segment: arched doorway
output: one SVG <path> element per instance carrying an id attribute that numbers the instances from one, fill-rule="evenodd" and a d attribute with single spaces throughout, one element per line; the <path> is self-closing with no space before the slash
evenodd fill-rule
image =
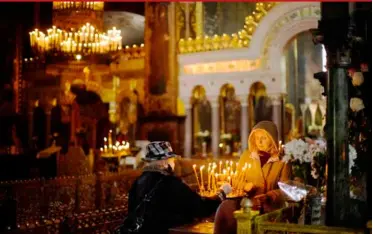
<path id="1" fill-rule="evenodd" d="M 249 99 L 248 103 L 249 107 L 249 128 L 250 132 L 251 130 L 258 122 L 266 120 L 271 120 L 272 118 L 272 107 L 271 102 L 267 94 L 266 88 L 264 84 L 260 82 L 256 82 L 251 85 L 249 92 Z"/>
<path id="2" fill-rule="evenodd" d="M 235 88 L 230 84 L 226 84 L 221 87 L 220 91 L 219 102 L 220 119 L 221 145 L 222 150 L 220 155 L 230 155 L 240 150 L 241 146 L 240 138 L 241 132 L 240 130 L 241 126 L 241 106 L 240 102 L 237 98 L 235 92 Z"/>
<path id="3" fill-rule="evenodd" d="M 194 88 L 192 92 L 191 102 L 192 106 L 192 115 L 193 137 L 193 154 L 198 155 L 207 156 L 211 151 L 211 132 L 212 128 L 211 123 L 211 106 L 206 96 L 205 88 L 199 85 Z"/>
<path id="4" fill-rule="evenodd" d="M 324 70 L 326 65 L 325 50 L 321 44 L 315 46 L 312 40 L 312 36 L 310 32 L 306 31 L 298 34 L 290 40 L 284 48 L 282 60 L 283 60 L 283 73 L 286 80 L 287 102 L 294 106 L 296 120 L 297 119 L 303 118 L 306 127 L 305 130 L 305 135 L 316 137 L 320 136 L 322 127 L 322 118 L 323 120 L 321 109 L 318 113 L 318 126 L 315 125 L 315 115 L 316 107 L 325 106 L 325 99 L 322 95 L 324 90 L 318 80 L 314 79 L 314 74 Z M 305 104 L 314 110 L 310 118 L 308 111 L 305 111 L 306 115 L 302 116 L 301 105 Z"/>

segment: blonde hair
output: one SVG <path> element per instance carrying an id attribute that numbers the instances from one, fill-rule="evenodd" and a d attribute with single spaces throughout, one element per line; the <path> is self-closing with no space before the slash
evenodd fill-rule
<path id="1" fill-rule="evenodd" d="M 255 139 L 256 141 L 256 136 L 255 134 L 260 131 L 262 131 L 270 140 L 271 138 L 271 143 L 269 151 L 268 151 L 271 155 L 272 156 L 278 156 L 279 154 L 279 150 L 277 145 L 273 138 L 266 130 L 262 129 L 256 129 L 252 131 L 249 137 L 248 142 L 249 147 L 248 148 L 250 154 L 253 152 L 258 152 L 259 150 L 256 145 Z"/>

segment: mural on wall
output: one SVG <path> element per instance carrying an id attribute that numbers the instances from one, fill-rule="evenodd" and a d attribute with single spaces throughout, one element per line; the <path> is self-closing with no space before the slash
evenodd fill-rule
<path id="1" fill-rule="evenodd" d="M 154 95 L 161 95 L 166 93 L 166 87 L 167 81 L 169 74 L 166 64 L 168 64 L 169 43 L 168 26 L 168 8 L 166 4 L 154 4 L 154 7 L 151 7 L 149 18 L 149 27 L 152 31 L 150 37 L 151 45 L 157 45 L 155 46 L 151 46 L 150 51 L 150 70 L 149 89 L 150 93 Z"/>
<path id="2" fill-rule="evenodd" d="M 256 2 L 207 2 L 203 3 L 204 13 L 204 31 L 205 35 L 212 36 L 216 34 L 219 35 L 226 34 L 230 35 L 231 34 L 236 33 L 242 29 L 244 25 L 245 18 L 255 10 Z"/>
<path id="3" fill-rule="evenodd" d="M 117 27 L 121 32 L 123 36 L 122 39 L 122 45 L 132 45 L 134 44 L 139 45 L 144 43 L 144 38 L 145 18 L 144 16 L 128 12 L 122 12 L 104 11 L 104 30 L 111 29 L 113 27 Z"/>

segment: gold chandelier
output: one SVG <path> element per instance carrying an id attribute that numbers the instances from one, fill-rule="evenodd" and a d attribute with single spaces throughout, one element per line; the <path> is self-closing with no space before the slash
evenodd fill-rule
<path id="1" fill-rule="evenodd" d="M 53 9 L 56 10 L 72 10 L 70 9 L 77 10 L 103 10 L 104 6 L 104 3 L 102 2 L 86 2 L 84 1 L 80 2 L 78 1 L 74 2 L 70 2 L 62 1 L 60 2 L 53 2 Z"/>
<path id="2" fill-rule="evenodd" d="M 31 47 L 37 52 L 42 53 L 51 51 L 52 52 L 61 52 L 73 54 L 79 53 L 84 54 L 100 54 L 118 51 L 122 49 L 122 41 L 121 30 L 117 30 L 115 27 L 105 33 L 101 33 L 93 26 L 87 23 L 77 31 L 73 29 L 67 31 L 59 29 L 54 26 L 46 31 L 48 33 L 44 33 L 36 29 L 30 33 L 30 39 Z"/>

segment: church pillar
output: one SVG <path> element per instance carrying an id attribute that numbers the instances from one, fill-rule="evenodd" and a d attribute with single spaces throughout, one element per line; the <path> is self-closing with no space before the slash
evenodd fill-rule
<path id="1" fill-rule="evenodd" d="M 185 110 L 186 114 L 185 124 L 184 143 L 184 157 L 191 157 L 192 155 L 193 130 L 192 127 L 193 127 L 192 120 L 192 107 L 188 101 L 184 101 Z"/>
<path id="2" fill-rule="evenodd" d="M 182 154 L 184 132 L 184 125 L 185 116 L 181 116 L 177 111 L 178 91 L 177 57 L 176 14 L 176 2 L 164 3 L 166 2 L 145 2 L 145 30 L 144 37 L 145 61 L 144 98 L 145 116 L 139 120 L 140 126 L 140 138 L 144 140 L 155 141 L 163 140 L 170 142 L 176 152 Z"/>
<path id="3" fill-rule="evenodd" d="M 245 95 L 241 96 L 239 96 L 241 105 L 241 147 L 243 151 L 247 149 L 248 145 L 248 123 L 249 119 L 248 114 L 248 97 Z"/>
<path id="4" fill-rule="evenodd" d="M 349 88 L 350 79 L 347 75 L 347 69 L 355 66 L 359 66 L 364 53 L 362 43 L 364 38 L 358 38 L 357 35 L 361 36 L 357 30 L 361 25 L 355 25 L 353 21 L 351 5 L 348 3 L 321 3 L 322 18 L 319 22 L 318 30 L 314 32 L 314 42 L 324 44 L 327 53 L 328 65 L 328 70 L 327 81 L 322 83 L 327 87 L 327 113 L 325 130 L 327 142 L 328 167 L 327 186 L 326 223 L 329 226 L 338 226 L 345 227 L 358 226 L 362 218 L 358 218 L 365 212 L 361 208 L 365 206 L 356 207 L 350 198 L 350 186 L 349 151 L 349 120 L 348 116 L 349 110 L 349 93 L 352 97 L 354 94 Z M 367 21 L 370 21 L 371 14 L 370 12 Z M 371 58 L 370 50 L 366 54 Z"/>
<path id="5" fill-rule="evenodd" d="M 208 97 L 208 99 L 211 105 L 212 111 L 212 120 L 211 118 L 212 126 L 211 138 L 212 146 L 212 151 L 213 157 L 218 157 L 219 155 L 220 132 L 219 115 L 219 102 L 218 97 Z"/>
<path id="6" fill-rule="evenodd" d="M 276 124 L 278 131 L 278 140 L 281 141 L 283 140 L 283 95 L 281 94 L 272 94 L 268 96 L 270 96 L 272 103 L 272 121 Z"/>

